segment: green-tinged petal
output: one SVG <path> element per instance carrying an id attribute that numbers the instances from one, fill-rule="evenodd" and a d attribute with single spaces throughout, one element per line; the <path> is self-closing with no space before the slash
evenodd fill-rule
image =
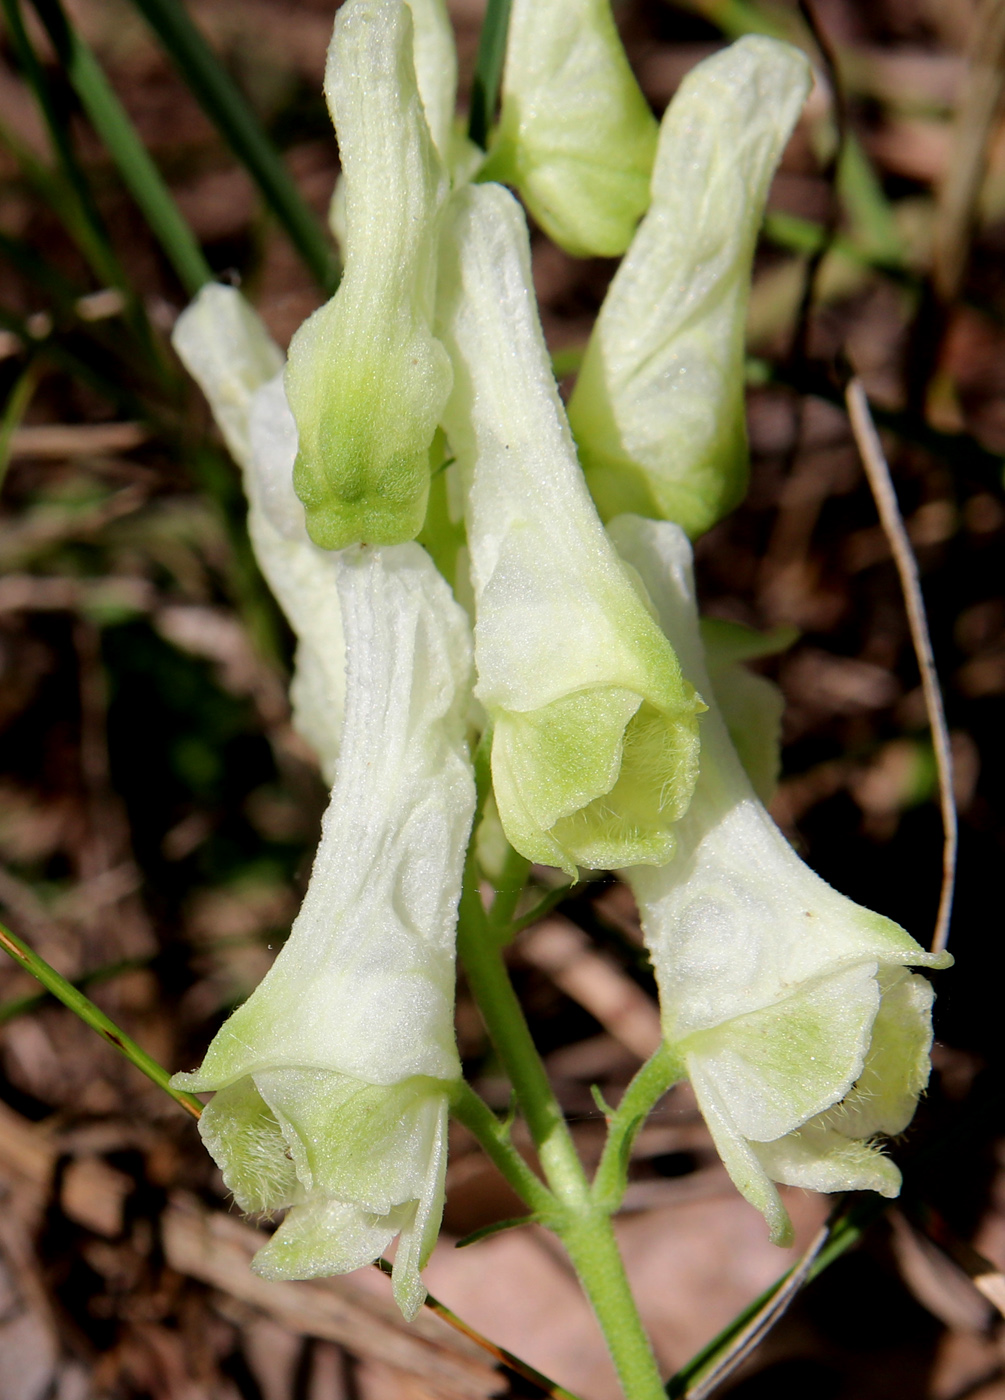
<path id="1" fill-rule="evenodd" d="M 208 1151 L 220 1167 L 226 1186 L 242 1209 L 250 1213 L 266 1213 L 285 1207 L 304 1196 L 277 1118 L 262 1097 L 251 1077 L 246 1076 L 218 1091 L 204 1109 L 199 1122 L 199 1132 Z"/>
<path id="2" fill-rule="evenodd" d="M 320 1194 L 294 1205 L 266 1247 L 259 1251 L 252 1262 L 255 1272 L 270 1279 L 300 1279 L 349 1272 L 367 1264 L 384 1252 L 395 1235 L 401 1234 L 393 1267 L 392 1292 L 405 1318 L 411 1321 L 427 1296 L 419 1275 L 436 1241 L 442 1215 L 447 1154 L 447 1097 L 442 1093 L 423 1101 L 424 1133 L 418 1148 L 410 1148 L 423 1171 L 416 1173 L 416 1194 L 380 1214 L 354 1203 Z M 373 1164 L 379 1168 L 375 1145 Z"/>
<path id="3" fill-rule="evenodd" d="M 624 53 L 608 0 L 512 0 L 503 83 L 500 123 L 494 137 L 483 177 L 514 185 L 545 232 L 566 251 L 578 256 L 617 256 L 623 253 L 649 201 L 649 179 L 656 150 L 657 126 Z"/>
<path id="4" fill-rule="evenodd" d="M 345 188 L 345 269 L 337 294 L 302 325 L 290 345 L 285 385 L 300 437 L 293 481 L 305 507 L 310 538 L 326 549 L 340 549 L 352 543 L 391 544 L 414 538 L 423 525 L 429 485 L 429 451 L 451 381 L 449 361 L 430 328 L 435 289 L 437 230 L 449 180 L 428 128 L 416 80 L 411 12 L 402 0 L 349 0 L 338 13 L 327 63 L 325 89 L 338 137 Z"/>
<path id="5" fill-rule="evenodd" d="M 322 1069 L 270 1069 L 255 1074 L 255 1084 L 279 1124 L 293 1160 L 296 1176 L 309 1197 L 318 1195 L 351 1200 L 372 1214 L 385 1215 L 398 1203 L 418 1198 L 425 1174 L 424 1166 L 434 1141 L 442 1083 L 416 1077 L 385 1087 Z M 338 1152 L 331 1151 L 333 1142 L 341 1145 Z"/>
<path id="6" fill-rule="evenodd" d="M 867 1138 L 877 1133 L 897 1135 L 911 1122 L 918 1098 L 928 1084 L 931 1062 L 933 989 L 927 979 L 898 968 L 881 977 L 882 997 L 863 1071 L 851 1092 L 822 1118 L 825 1124 L 850 1137 Z"/>
<path id="7" fill-rule="evenodd" d="M 746 490 L 747 468 L 743 366 L 744 326 L 753 251 L 770 181 L 809 89 L 811 69 L 801 52 L 776 40 L 749 36 L 698 65 L 683 81 L 663 120 L 652 181 L 652 203 L 610 287 L 593 332 L 569 409 L 590 489 L 605 520 L 623 511 L 674 520 L 694 538 L 737 504 Z"/>
<path id="8" fill-rule="evenodd" d="M 338 581 L 346 641 L 347 669 L 346 717 L 338 771 L 307 893 L 287 942 L 260 986 L 220 1029 L 197 1075 L 185 1077 L 190 1087 L 218 1088 L 248 1073 L 280 1067 L 330 1069 L 373 1083 L 390 1085 L 415 1075 L 451 1080 L 458 1073 L 452 1021 L 455 920 L 464 850 L 473 807 L 473 784 L 464 738 L 469 658 L 467 621 L 424 551 L 410 544 L 383 550 L 348 550 L 339 557 Z"/>
<path id="9" fill-rule="evenodd" d="M 747 669 L 743 662 L 776 653 L 789 647 L 797 636 L 795 629 L 779 628 L 769 633 L 760 633 L 743 625 L 716 618 L 706 618 L 701 621 L 701 634 L 705 649 L 707 666 L 715 698 L 739 758 L 759 799 L 767 806 L 776 789 L 781 767 L 781 730 L 785 700 L 780 688 L 773 682 Z"/>
<path id="10" fill-rule="evenodd" d="M 747 1139 L 770 1142 L 832 1106 L 848 1092 L 861 1073 L 880 1000 L 875 963 L 864 963 L 805 985 L 781 1002 L 736 1018 L 686 1038 L 689 1065 L 700 1063 L 706 1078 L 717 1083 L 718 1094 L 738 1131 Z"/>
<path id="11" fill-rule="evenodd" d="M 414 1202 L 399 1206 L 386 1215 L 374 1215 L 349 1202 L 320 1198 L 294 1207 L 265 1247 L 254 1256 L 251 1266 L 256 1274 L 271 1280 L 307 1279 L 351 1272 L 365 1266 L 381 1255 L 396 1235 L 414 1216 Z"/>
<path id="12" fill-rule="evenodd" d="M 734 749 L 716 704 L 702 719 L 702 768 L 690 807 L 677 826 L 678 852 L 673 862 L 657 871 L 643 868 L 629 872 L 632 885 L 647 911 L 648 937 L 660 980 L 666 1033 L 671 1042 L 789 998 L 793 988 L 862 963 L 948 967 L 951 957 L 926 953 L 901 927 L 835 891 L 801 861 L 756 797 Z M 612 522 L 609 533 L 622 554 L 641 576 L 688 679 L 713 696 L 705 666 L 694 595 L 690 546 L 678 526 L 625 515 Z"/>
<path id="13" fill-rule="evenodd" d="M 752 1144 L 752 1150 L 772 1180 L 821 1192 L 835 1192 L 851 1190 L 872 1190 L 885 1197 L 897 1197 L 901 1184 L 901 1172 L 875 1145 L 859 1139 L 851 1139 L 815 1121 L 775 1142 Z"/>
<path id="14" fill-rule="evenodd" d="M 908 964 L 945 968 L 949 955 L 925 953 L 899 926 L 838 894 L 800 861 L 756 798 L 715 702 L 702 720 L 702 767 L 690 807 L 677 826 L 678 848 L 674 860 L 660 869 L 638 868 L 625 872 L 638 900 L 644 932 L 659 984 L 664 1033 L 672 1051 L 686 1061 L 699 1100 L 727 1167 L 743 1194 L 766 1213 L 773 1236 L 780 1238 L 779 1204 L 765 1185 L 768 1178 L 828 1190 L 866 1186 L 888 1193 L 897 1189 L 897 1170 L 861 1141 L 873 1133 L 902 1130 L 926 1081 L 931 1006 L 928 983 L 903 971 Z M 609 534 L 643 581 L 688 678 L 714 700 L 704 663 L 687 540 L 679 526 L 624 515 L 612 522 Z"/>
<path id="15" fill-rule="evenodd" d="M 792 1243 L 793 1231 L 790 1219 L 773 1182 L 754 1149 L 738 1132 L 726 1107 L 721 1101 L 715 1081 L 704 1073 L 699 1061 L 694 1067 L 688 1066 L 688 1072 L 699 1108 L 711 1133 L 717 1151 L 738 1190 L 766 1219 L 772 1243 L 785 1247 Z"/>
<path id="16" fill-rule="evenodd" d="M 293 489 L 292 474 L 297 448 L 296 427 L 287 402 L 282 373 L 259 390 L 253 398 L 249 418 L 252 464 L 247 487 L 251 507 L 248 522 L 253 547 L 269 585 L 284 611 L 298 642 L 290 694 L 294 726 L 317 754 L 327 784 L 334 783 L 345 701 L 345 646 L 338 590 L 338 564 L 332 553 L 315 545 L 307 535 L 302 506 Z"/>
<path id="17" fill-rule="evenodd" d="M 425 1300 L 426 1292 L 420 1280 L 420 1271 L 428 1261 L 438 1237 L 444 1205 L 447 1155 L 448 1102 L 446 1096 L 441 1096 L 435 1127 L 435 1137 L 426 1155 L 426 1173 L 413 1216 L 402 1228 L 393 1269 L 392 1292 L 405 1318 L 413 1318 Z"/>
<path id="18" fill-rule="evenodd" d="M 293 489 L 292 474 L 297 448 L 296 428 L 286 401 L 282 380 L 282 354 L 249 304 L 235 288 L 215 284 L 205 287 L 178 319 L 171 338 L 180 358 L 200 385 L 242 474 L 249 503 L 248 527 L 258 564 L 299 641 L 291 691 L 294 727 L 317 752 L 326 781 L 332 783 L 340 740 L 344 702 L 345 653 L 337 586 L 337 565 L 331 554 L 313 545 L 306 532 L 303 508 Z"/>
<path id="19" fill-rule="evenodd" d="M 476 610 L 477 695 L 494 720 L 493 783 L 499 814 L 510 842 L 525 856 L 575 872 L 578 863 L 601 867 L 670 857 L 675 824 L 688 802 L 696 771 L 698 697 L 682 678 L 675 656 L 603 530 L 584 485 L 540 330 L 531 283 L 525 218 L 512 196 L 495 184 L 460 190 L 453 198 L 444 237 L 438 328 L 454 363 L 454 390 L 443 421 L 467 491 L 467 537 Z"/>

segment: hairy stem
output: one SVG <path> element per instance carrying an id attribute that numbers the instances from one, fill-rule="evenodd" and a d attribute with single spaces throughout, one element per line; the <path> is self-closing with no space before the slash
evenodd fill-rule
<path id="1" fill-rule="evenodd" d="M 653 1353 L 629 1286 L 609 1215 L 603 1210 L 591 1210 L 569 1222 L 558 1232 L 587 1294 L 603 1333 L 625 1395 L 630 1400 L 665 1400 L 664 1389 Z"/>

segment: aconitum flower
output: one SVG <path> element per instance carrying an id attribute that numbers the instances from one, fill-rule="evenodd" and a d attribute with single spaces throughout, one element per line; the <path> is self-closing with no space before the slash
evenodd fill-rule
<path id="1" fill-rule="evenodd" d="M 558 245 L 577 256 L 617 256 L 623 253 L 649 201 L 649 180 L 656 148 L 657 126 L 625 55 L 608 0 L 513 0 L 509 23 L 499 126 L 493 136 L 484 176 L 516 186 L 534 218 Z"/>
<path id="2" fill-rule="evenodd" d="M 429 488 L 431 444 L 451 385 L 450 362 L 431 330 L 440 214 L 449 190 L 449 176 L 431 135 L 416 78 L 411 10 L 399 0 L 346 0 L 336 19 L 326 68 L 325 91 L 338 137 L 344 184 L 345 272 L 336 294 L 301 326 L 291 342 L 285 384 L 300 439 L 293 484 L 305 507 L 308 533 L 320 546 L 335 550 L 356 542 L 391 544 L 414 538 L 423 525 Z"/>
<path id="3" fill-rule="evenodd" d="M 443 421 L 466 495 L 467 540 L 476 610 L 477 695 L 493 720 L 492 778 L 499 815 L 510 843 L 527 858 L 575 872 L 577 864 L 599 867 L 666 861 L 673 851 L 674 825 L 687 805 L 697 771 L 697 714 L 702 707 L 630 575 L 607 539 L 585 486 L 544 344 L 532 289 L 526 219 L 511 194 L 496 184 L 462 188 L 451 199 L 443 238 L 437 330 L 452 357 L 455 384 Z"/>
<path id="4" fill-rule="evenodd" d="M 296 430 L 286 401 L 282 380 L 283 355 L 248 302 L 234 287 L 212 284 L 204 287 L 176 323 L 171 340 L 180 358 L 202 389 L 234 459 L 240 465 L 249 506 L 248 527 L 256 558 L 298 641 L 291 692 L 294 727 L 317 753 L 327 783 L 332 783 L 341 734 L 345 663 L 336 567 L 333 556 L 312 543 L 305 528 L 303 507 L 293 491 L 292 468 L 297 446 Z"/>
<path id="5" fill-rule="evenodd" d="M 289 938 L 261 985 L 218 1031 L 199 1070 L 172 1081 L 187 1090 L 216 1090 L 200 1121 L 200 1132 L 240 1207 L 251 1212 L 289 1211 L 253 1265 L 269 1278 L 305 1278 L 349 1271 L 372 1261 L 400 1234 L 393 1279 L 395 1297 L 406 1316 L 413 1316 L 425 1297 L 418 1274 L 436 1239 L 442 1209 L 448 1101 L 460 1074 L 453 1028 L 455 926 L 465 848 L 473 811 L 475 789 L 464 734 L 470 682 L 470 642 L 467 620 L 423 549 L 411 544 L 378 550 L 354 546 L 336 557 L 347 658 L 345 721 L 336 777 L 308 890 Z"/>
<path id="6" fill-rule="evenodd" d="M 785 43 L 749 36 L 701 63 L 687 75 L 663 118 L 652 182 L 652 202 L 610 286 L 593 331 L 568 412 L 592 495 L 605 521 L 623 511 L 674 520 L 694 538 L 740 502 L 747 484 L 747 449 L 744 410 L 744 330 L 754 248 L 770 181 L 805 99 L 812 75 L 804 55 Z"/>
<path id="7" fill-rule="evenodd" d="M 701 771 L 690 807 L 677 825 L 677 855 L 661 869 L 636 868 L 625 872 L 639 903 L 645 937 L 659 982 L 662 1022 L 667 1046 L 690 1082 L 723 1161 L 742 1194 L 766 1216 L 775 1243 L 789 1242 L 792 1228 L 774 1182 L 826 1191 L 869 1189 L 894 1197 L 901 1176 L 875 1139 L 904 1131 L 928 1079 L 932 988 L 908 966 L 948 967 L 949 954 L 927 954 L 894 922 L 857 905 L 831 888 L 799 859 L 758 800 L 730 741 L 705 670 L 686 538 L 678 526 L 622 515 L 609 528 L 621 555 L 639 572 L 686 673 L 711 703 L 702 721 Z"/>

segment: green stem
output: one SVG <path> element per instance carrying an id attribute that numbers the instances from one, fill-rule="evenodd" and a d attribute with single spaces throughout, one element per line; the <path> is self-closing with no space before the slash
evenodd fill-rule
<path id="1" fill-rule="evenodd" d="M 213 278 L 212 271 L 166 185 L 140 139 L 130 119 L 86 43 L 69 23 L 58 0 L 34 0 L 35 7 L 46 27 L 61 62 L 91 122 L 113 158 L 124 181 L 165 252 L 188 295 L 193 296 Z"/>
<path id="2" fill-rule="evenodd" d="M 490 933 L 499 940 L 508 941 L 511 925 L 517 904 L 524 890 L 531 863 L 511 847 L 509 847 L 487 920 Z"/>
<path id="3" fill-rule="evenodd" d="M 628 1164 L 635 1137 L 654 1105 L 683 1075 L 683 1069 L 664 1043 L 633 1077 L 608 1125 L 608 1133 L 600 1163 L 596 1172 L 592 1187 L 593 1200 L 599 1208 L 611 1214 L 619 1208 L 626 1186 Z"/>
<path id="4" fill-rule="evenodd" d="M 539 1218 L 562 1239 L 594 1310 L 628 1400 L 662 1400 L 663 1388 L 653 1353 L 632 1297 L 607 1210 L 595 1203 L 562 1111 L 555 1097 L 507 971 L 498 942 L 492 936 L 481 898 L 476 860 L 469 851 L 460 906 L 458 945 L 468 982 L 524 1114 L 553 1198 L 549 1210 Z"/>
<path id="5" fill-rule="evenodd" d="M 530 1168 L 514 1147 L 509 1137 L 509 1129 L 470 1086 L 462 1079 L 451 1104 L 454 1114 L 474 1135 L 512 1188 L 538 1217 L 545 1218 L 554 1212 L 555 1198 L 541 1180 Z"/>
<path id="6" fill-rule="evenodd" d="M 123 960 L 97 968 L 76 979 L 72 985 L 78 989 L 112 980 L 125 973 L 147 967 L 150 961 L 149 957 Z M 43 990 L 39 992 L 12 999 L 0 1004 L 0 1027 L 9 1022 L 46 1004 L 50 994 L 47 990 Z"/>
<path id="7" fill-rule="evenodd" d="M 603 1333 L 627 1400 L 664 1400 L 664 1389 L 652 1350 L 632 1295 L 609 1215 L 603 1211 L 592 1211 L 563 1227 L 560 1236 L 586 1292 Z"/>
<path id="8" fill-rule="evenodd" d="M 521 1106 L 549 1185 L 563 1204 L 573 1209 L 588 1205 L 589 1187 L 559 1104 L 555 1098 L 506 969 L 499 947 L 490 935 L 487 918 L 481 900 L 475 862 L 469 854 L 459 911 L 458 950 L 474 997 Z"/>
<path id="9" fill-rule="evenodd" d="M 122 1031 L 92 1002 L 11 931 L 0 924 L 0 945 L 20 966 L 34 977 L 65 1005 L 145 1074 L 151 1081 L 168 1094 L 197 1120 L 204 1106 L 196 1096 L 173 1088 L 168 1073 L 134 1041 Z"/>

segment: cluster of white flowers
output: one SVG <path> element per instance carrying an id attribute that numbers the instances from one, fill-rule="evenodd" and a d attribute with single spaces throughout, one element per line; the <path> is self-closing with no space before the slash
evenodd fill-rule
<path id="1" fill-rule="evenodd" d="M 944 966 L 895 925 L 839 896 L 801 863 L 760 805 L 776 769 L 778 698 L 736 667 L 759 643 L 718 630 L 706 657 L 691 584 L 689 541 L 735 504 L 744 492 L 743 326 L 754 241 L 770 179 L 806 96 L 810 70 L 799 52 L 769 39 L 743 39 L 690 73 L 658 129 L 624 59 L 607 0 L 513 0 L 499 121 L 486 158 L 453 130 L 456 62 L 443 0 L 345 0 L 335 24 L 325 83 L 344 172 L 333 206 L 346 265 L 339 291 L 294 336 L 287 362 L 234 288 L 208 286 L 178 321 L 174 345 L 204 391 L 246 482 L 251 537 L 261 566 L 297 637 L 293 716 L 333 785 L 308 893 L 289 939 L 263 983 L 217 1034 L 199 1071 L 174 1080 L 190 1090 L 216 1090 L 200 1128 L 240 1206 L 289 1213 L 255 1266 L 270 1277 L 303 1277 L 351 1269 L 373 1259 L 399 1234 L 394 1293 L 407 1316 L 422 1303 L 419 1272 L 435 1240 L 442 1208 L 447 1108 L 460 1074 L 452 1027 L 455 922 L 475 800 L 470 743 L 490 725 L 493 796 L 504 833 L 516 852 L 574 875 L 580 866 L 623 870 L 636 894 L 660 989 L 666 1045 L 692 1085 L 729 1172 L 782 1242 L 789 1223 L 773 1182 L 896 1193 L 900 1177 L 875 1140 L 904 1128 L 927 1079 L 931 990 L 907 965 Z M 532 289 L 526 216 L 501 181 L 515 186 L 544 230 L 573 254 L 625 255 L 601 311 L 567 415 L 551 370 Z"/>

